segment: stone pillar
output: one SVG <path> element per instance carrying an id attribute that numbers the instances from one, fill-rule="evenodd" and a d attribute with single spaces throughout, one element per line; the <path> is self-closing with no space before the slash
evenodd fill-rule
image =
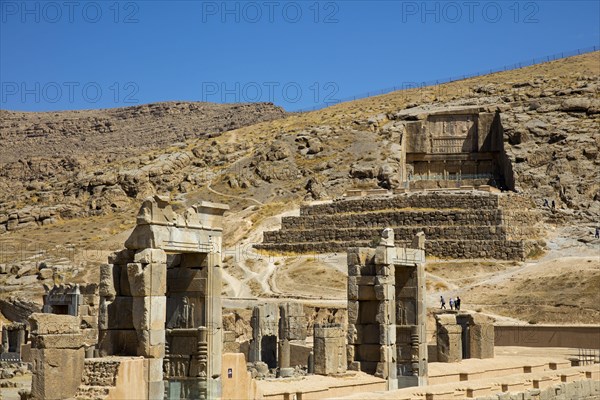
<path id="1" fill-rule="evenodd" d="M 489 318 L 479 314 L 473 314 L 461 312 L 456 316 L 457 322 L 461 325 L 463 333 L 462 336 L 463 354 L 463 358 L 494 358 L 494 327 L 492 322 Z"/>
<path id="2" fill-rule="evenodd" d="M 412 242 L 412 248 L 397 248 L 394 244 L 394 231 L 387 227 L 382 233 L 380 244 L 376 249 L 356 248 L 348 249 L 348 343 L 347 352 L 350 369 L 359 370 L 387 379 L 387 390 L 393 390 L 399 387 L 425 385 L 427 377 L 427 357 L 425 285 L 424 267 L 425 259 L 424 234 L 417 235 Z"/>
<path id="3" fill-rule="evenodd" d="M 394 245 L 394 232 L 389 228 L 383 230 L 381 242 L 375 252 L 375 284 L 374 288 L 375 296 L 379 303 L 376 320 L 379 324 L 380 338 L 379 337 L 380 353 L 380 358 L 377 367 L 376 376 L 380 376 L 387 379 L 387 390 L 396 390 L 398 386 L 397 375 L 396 321 L 395 265 L 392 262 L 395 250 Z"/>
<path id="4" fill-rule="evenodd" d="M 290 362 L 290 341 L 295 340 L 299 340 L 304 341 L 306 338 L 306 325 L 307 323 L 302 304 L 292 303 L 286 303 L 279 306 L 279 333 L 278 360 L 278 368 L 287 368 L 291 367 Z"/>
<path id="5" fill-rule="evenodd" d="M 24 325 L 21 325 L 18 330 L 17 347 L 17 353 L 21 354 L 21 346 L 26 343 L 25 342 L 26 333 Z"/>
<path id="6" fill-rule="evenodd" d="M 221 254 L 220 245 L 216 252 L 208 254 L 208 265 L 206 303 L 206 317 L 208 332 L 207 340 L 208 348 L 208 362 L 207 366 L 208 386 L 208 398 L 211 399 L 221 397 L 221 375 L 222 354 L 223 338 L 222 315 L 221 293 L 222 287 Z"/>
<path id="7" fill-rule="evenodd" d="M 33 376 L 31 394 L 34 399 L 56 400 L 68 398 L 72 398 L 75 394 L 82 381 L 85 354 L 84 345 L 84 338 L 79 325 L 79 318 L 68 315 L 62 315 L 35 313 L 30 316 L 31 338 L 32 347 L 31 352 Z"/>
<path id="8" fill-rule="evenodd" d="M 165 251 L 158 249 L 146 249 L 135 252 L 134 263 L 127 263 L 127 275 L 132 301 L 133 326 L 136 331 L 138 340 L 137 345 L 137 354 L 149 359 L 147 363 L 152 365 L 148 368 L 155 373 L 148 377 L 148 393 L 149 399 L 162 399 L 164 395 L 164 383 L 162 373 L 162 365 L 165 353 L 166 334 L 165 330 L 166 316 L 166 278 L 167 274 L 166 265 L 167 257 Z"/>
<path id="9" fill-rule="evenodd" d="M 277 354 L 279 323 L 279 308 L 276 304 L 270 303 L 266 303 L 255 307 L 253 310 L 253 315 L 251 320 L 252 332 L 253 337 L 250 343 L 250 362 L 263 361 L 271 368 L 276 368 L 278 359 Z"/>
<path id="10" fill-rule="evenodd" d="M 471 357 L 483 359 L 490 358 L 494 358 L 494 339 L 495 341 L 494 326 L 492 323 L 483 323 L 481 324 L 477 324 L 471 327 Z"/>
<path id="11" fill-rule="evenodd" d="M 281 368 L 290 368 L 290 342 L 287 338 L 282 339 L 280 338 L 278 348 L 278 366 L 281 370 Z"/>
<path id="12" fill-rule="evenodd" d="M 249 362 L 255 362 L 260 361 L 260 344 L 261 340 L 260 319 L 260 311 L 259 307 L 254 307 L 252 313 L 251 321 L 252 337 L 250 341 L 249 348 Z"/>
<path id="13" fill-rule="evenodd" d="M 458 362 L 462 360 L 462 327 L 457 324 L 455 314 L 438 314 L 434 317 L 436 318 L 437 338 L 437 362 Z"/>
<path id="14" fill-rule="evenodd" d="M 345 336 L 344 330 L 341 324 L 314 324 L 314 373 L 322 375 L 340 374 L 346 372 L 347 366 Z"/>
<path id="15" fill-rule="evenodd" d="M 2 332 L 2 352 L 4 353 L 9 351 L 9 342 L 8 331 L 7 327 L 3 327 Z"/>

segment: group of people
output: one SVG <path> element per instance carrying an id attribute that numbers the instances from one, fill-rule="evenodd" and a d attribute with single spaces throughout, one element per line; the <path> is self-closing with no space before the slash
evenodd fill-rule
<path id="1" fill-rule="evenodd" d="M 451 311 L 452 310 L 460 310 L 461 300 L 459 296 L 458 296 L 454 299 L 455 298 L 450 298 L 449 303 Z M 445 300 L 443 296 L 440 296 L 441 305 L 440 309 L 446 309 L 446 304 Z"/>
<path id="2" fill-rule="evenodd" d="M 548 200 L 549 199 L 544 199 L 544 203 L 543 206 L 549 208 L 550 208 L 550 204 Z M 551 205 L 551 207 L 553 210 L 556 209 L 556 205 L 555 200 L 552 200 Z"/>

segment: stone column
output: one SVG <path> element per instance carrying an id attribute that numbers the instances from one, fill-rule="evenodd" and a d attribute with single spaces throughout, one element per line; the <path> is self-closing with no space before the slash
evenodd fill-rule
<path id="1" fill-rule="evenodd" d="M 434 317 L 436 318 L 437 338 L 437 362 L 458 362 L 462 360 L 462 327 L 456 323 L 456 318 L 454 314 L 438 314 Z"/>
<path id="2" fill-rule="evenodd" d="M 217 251 L 208 255 L 207 287 L 206 302 L 206 317 L 208 332 L 207 342 L 208 346 L 208 363 L 207 367 L 208 385 L 208 399 L 219 398 L 221 394 L 221 382 L 222 346 L 223 341 L 221 292 L 222 288 L 221 253 L 220 245 Z"/>
<path id="3" fill-rule="evenodd" d="M 340 374 L 346 372 L 347 364 L 346 356 L 345 333 L 341 324 L 314 324 L 314 373 L 322 375 Z"/>
<path id="4" fill-rule="evenodd" d="M 166 263 L 167 257 L 165 251 L 158 249 L 144 249 L 135 253 L 134 263 L 127 263 L 127 276 L 133 303 L 132 307 L 133 325 L 136 331 L 138 342 L 137 354 L 146 358 L 147 367 L 150 372 L 148 378 L 148 393 L 149 399 L 162 399 L 164 395 L 164 384 L 162 370 L 165 349 L 166 335 L 165 331 L 166 315 Z"/>
<path id="5" fill-rule="evenodd" d="M 25 327 L 24 325 L 20 325 L 18 331 L 17 347 L 16 348 L 18 354 L 20 355 L 21 353 L 21 347 L 24 343 L 25 345 L 25 335 L 26 337 Z"/>
<path id="6" fill-rule="evenodd" d="M 380 376 L 387 380 L 387 390 L 393 390 L 398 388 L 397 371 L 396 323 L 396 300 L 395 277 L 395 266 L 392 261 L 395 257 L 394 233 L 392 229 L 388 228 L 383 230 L 381 242 L 377 248 L 375 254 L 375 285 L 374 287 L 376 299 L 380 301 L 376 320 L 379 324 L 380 336 L 379 342 L 380 346 L 380 359 L 377 366 L 376 376 Z"/>
<path id="7" fill-rule="evenodd" d="M 457 317 L 457 322 L 462 326 L 463 332 L 463 358 L 494 358 L 494 327 L 492 321 L 487 317 L 477 314 L 472 314 L 461 312 Z"/>
<path id="8" fill-rule="evenodd" d="M 82 382 L 85 355 L 83 335 L 79 326 L 79 318 L 68 315 L 35 313 L 30 316 L 31 338 L 32 347 L 31 356 L 33 363 L 32 371 L 33 375 L 31 394 L 34 399 L 56 400 L 74 397 L 75 393 Z"/>
<path id="9" fill-rule="evenodd" d="M 290 303 L 284 303 L 279 308 L 279 333 L 278 360 L 278 368 L 287 368 L 291 367 L 290 362 L 290 342 L 293 340 L 300 340 L 304 341 L 306 338 L 306 323 L 307 323 L 302 304 Z"/>
<path id="10" fill-rule="evenodd" d="M 2 352 L 8 352 L 9 350 L 9 344 L 8 331 L 7 327 L 3 327 L 2 332 Z"/>
<path id="11" fill-rule="evenodd" d="M 254 307 L 253 310 L 251 320 L 252 338 L 250 342 L 249 349 L 249 362 L 255 362 L 260 361 L 260 344 L 261 340 L 260 321 L 260 311 L 258 307 Z"/>

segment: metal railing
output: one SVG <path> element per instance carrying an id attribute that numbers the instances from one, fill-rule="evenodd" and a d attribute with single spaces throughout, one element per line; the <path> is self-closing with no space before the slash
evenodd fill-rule
<path id="1" fill-rule="evenodd" d="M 306 108 L 300 109 L 293 112 L 301 113 L 314 111 L 345 102 L 377 96 L 401 90 L 405 90 L 428 87 L 451 82 L 463 80 L 485 75 L 528 67 L 534 65 L 574 56 L 593 52 L 600 50 L 600 46 L 591 46 L 578 49 L 530 59 L 500 67 L 483 70 L 473 73 L 438 79 L 431 80 L 423 82 L 413 82 L 409 83 L 368 92 L 348 97 L 332 102 L 325 103 Z"/>
<path id="2" fill-rule="evenodd" d="M 584 365 L 591 365 L 596 363 L 600 363 L 600 350 L 594 349 L 583 349 L 578 349 L 578 353 L 579 365 L 583 366 Z"/>

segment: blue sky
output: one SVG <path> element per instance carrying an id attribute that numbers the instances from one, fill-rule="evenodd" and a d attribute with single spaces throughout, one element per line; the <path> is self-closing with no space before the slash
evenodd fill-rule
<path id="1" fill-rule="evenodd" d="M 227 102 L 246 101 L 272 101 L 290 110 L 305 108 L 384 88 L 471 73 L 561 52 L 600 44 L 600 1 L 590 1 L 226 1 L 0 1 L 0 109 L 42 111 L 115 107 L 171 100 Z"/>

